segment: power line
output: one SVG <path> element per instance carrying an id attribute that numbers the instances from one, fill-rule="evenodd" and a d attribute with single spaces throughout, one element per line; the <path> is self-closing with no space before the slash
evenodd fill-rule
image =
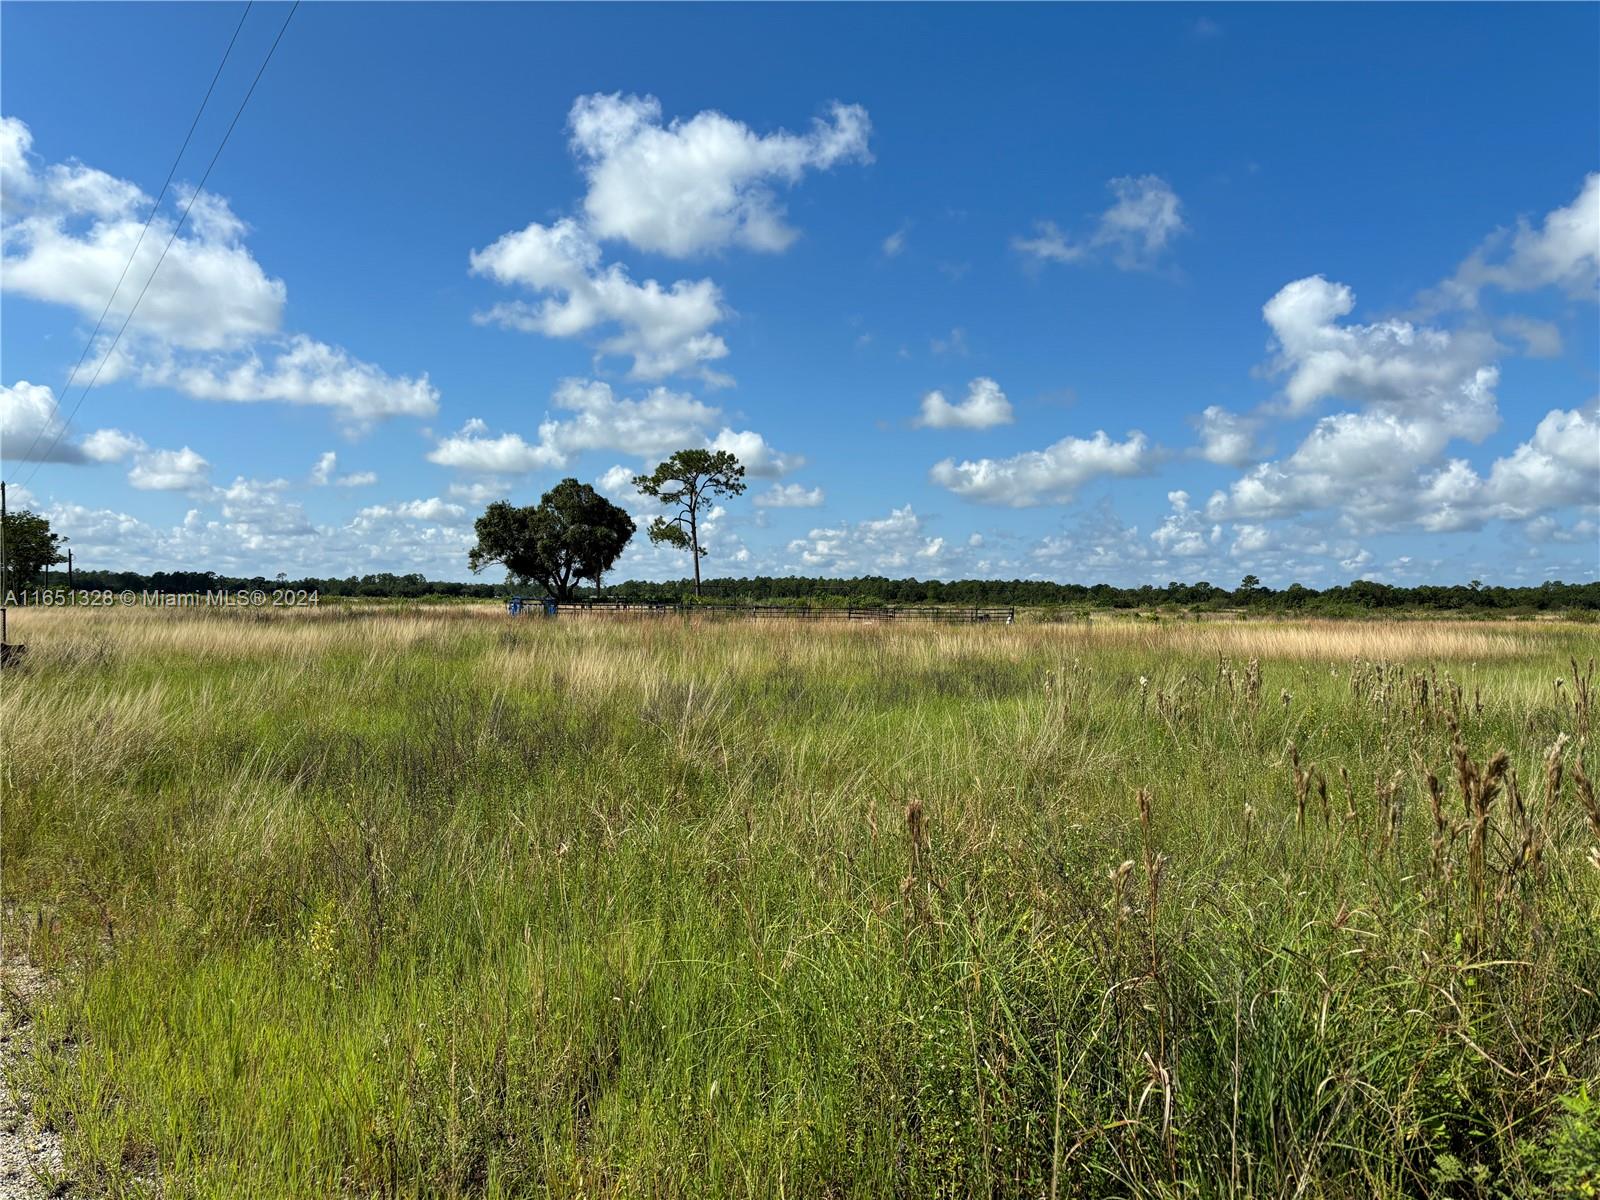
<path id="1" fill-rule="evenodd" d="M 154 201 L 136 242 L 102 311 L 79 359 L 72 369 L 61 394 L 63 402 L 69 393 L 78 372 L 82 367 L 109 312 L 167 192 L 235 44 L 254 1 L 248 0 L 243 13 L 178 152 L 160 191 Z M 46 429 L 42 425 L 19 462 L 26 463 Z"/>
<path id="2" fill-rule="evenodd" d="M 64 434 L 72 418 L 96 383 L 105 366 L 109 361 L 183 226 L 195 202 L 203 191 L 209 177 L 300 5 L 301 0 L 295 0 L 240 104 L 198 184 L 192 192 L 182 213 L 150 274 L 86 387 L 80 395 L 71 412 L 61 424 L 45 453 L 34 465 L 25 482 L 29 482 Z"/>

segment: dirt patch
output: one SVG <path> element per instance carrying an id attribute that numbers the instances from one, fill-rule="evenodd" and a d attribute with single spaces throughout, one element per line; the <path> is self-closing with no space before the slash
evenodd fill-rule
<path id="1" fill-rule="evenodd" d="M 31 1097 L 18 1083 L 16 1068 L 30 1049 L 28 1024 L 21 1007 L 47 985 L 44 974 L 22 960 L 7 958 L 0 960 L 0 1200 L 41 1200 L 70 1194 L 66 1183 L 60 1133 L 42 1130 L 33 1119 Z"/>

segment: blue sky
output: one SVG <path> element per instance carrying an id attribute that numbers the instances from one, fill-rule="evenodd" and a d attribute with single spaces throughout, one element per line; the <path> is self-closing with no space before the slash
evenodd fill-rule
<path id="1" fill-rule="evenodd" d="M 65 386 L 243 10 L 240 5 L 11 5 L 3 11 L 4 276 L 0 296 L 4 477 L 71 539 L 83 566 L 302 575 L 390 570 L 463 578 L 472 520 L 492 497 L 527 503 L 568 474 L 649 515 L 624 480 L 681 444 L 732 447 L 751 467 L 751 488 L 712 521 L 708 573 L 1039 577 L 1091 582 L 1300 582 L 1594 579 L 1599 573 L 1600 8 L 1591 5 L 746 7 L 303 4 L 97 386 L 84 388 L 110 340 L 102 334 L 70 392 Z M 107 323 L 114 330 L 144 282 L 288 10 L 255 5 Z M 620 574 L 681 578 L 688 560 L 639 536 Z"/>

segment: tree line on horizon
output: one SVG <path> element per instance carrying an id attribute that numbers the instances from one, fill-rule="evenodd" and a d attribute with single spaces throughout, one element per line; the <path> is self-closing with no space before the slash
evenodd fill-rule
<path id="1" fill-rule="evenodd" d="M 507 571 L 501 583 L 429 580 L 421 573 L 373 573 L 340 577 L 239 577 L 192 570 L 141 572 L 78 569 L 72 582 L 80 589 L 188 593 L 244 588 L 313 590 L 329 596 L 381 598 L 491 598 L 517 594 L 547 596 L 566 602 L 598 599 L 647 603 L 856 605 L 1001 605 L 1087 609 L 1236 609 L 1337 614 L 1391 610 L 1516 612 L 1600 612 L 1600 582 L 1508 587 L 1473 580 L 1465 584 L 1398 586 L 1363 579 L 1319 590 L 1296 582 L 1276 591 L 1249 573 L 1233 589 L 1202 581 L 1128 587 L 1017 579 L 920 580 L 915 578 L 771 576 L 703 580 L 700 561 L 709 554 L 699 535 L 705 506 L 743 493 L 745 469 L 730 452 L 690 448 L 679 451 L 632 483 L 641 495 L 669 509 L 646 528 L 650 541 L 689 552 L 693 578 L 663 581 L 629 580 L 606 587 L 604 581 L 637 530 L 629 513 L 574 477 L 563 479 L 529 507 L 494 501 L 475 523 L 476 542 L 467 555 L 474 575 L 495 564 Z M 7 514 L 0 538 L 8 590 L 69 583 L 60 571 L 51 579 L 49 568 L 65 561 L 65 537 L 51 531 L 46 517 L 24 510 Z"/>
<path id="2" fill-rule="evenodd" d="M 1254 588 L 1246 594 L 1204 582 L 1129 587 L 1034 580 L 924 580 L 875 576 L 840 578 L 796 576 L 703 579 L 702 605 L 800 603 L 813 606 L 934 605 L 1012 605 L 1022 607 L 1127 610 L 1184 609 L 1201 611 L 1244 608 L 1264 612 L 1303 612 L 1308 615 L 1390 611 L 1529 612 L 1600 612 L 1600 583 L 1572 584 L 1554 581 L 1528 588 L 1462 584 L 1403 587 L 1362 580 L 1318 590 L 1295 583 L 1286 589 Z M 518 581 L 483 582 L 431 580 L 421 573 L 372 573 L 339 577 L 229 576 L 210 571 L 186 570 L 150 572 L 77 570 L 75 581 L 78 589 L 188 593 L 245 588 L 315 590 L 327 597 L 390 599 L 493 599 L 536 592 Z M 647 603 L 693 603 L 693 580 L 686 578 L 666 581 L 625 581 L 605 586 L 603 599 Z M 580 602 L 597 598 L 594 587 L 578 587 L 573 598 Z M 52 573 L 51 586 L 65 586 L 64 574 Z M 13 578 L 13 590 L 25 585 Z"/>

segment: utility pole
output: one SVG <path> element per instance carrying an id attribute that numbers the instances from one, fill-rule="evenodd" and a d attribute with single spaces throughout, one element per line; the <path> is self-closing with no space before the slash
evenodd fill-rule
<path id="1" fill-rule="evenodd" d="M 8 561 L 5 544 L 6 512 L 5 483 L 0 479 L 0 647 L 4 647 L 8 641 L 6 632 L 7 612 L 6 598 L 7 594 L 6 565 Z M 4 650 L 0 650 L 0 657 L 4 654 Z"/>
<path id="2" fill-rule="evenodd" d="M 68 577 L 68 590 L 72 591 L 74 588 L 73 561 L 73 551 L 69 548 L 67 559 Z"/>

